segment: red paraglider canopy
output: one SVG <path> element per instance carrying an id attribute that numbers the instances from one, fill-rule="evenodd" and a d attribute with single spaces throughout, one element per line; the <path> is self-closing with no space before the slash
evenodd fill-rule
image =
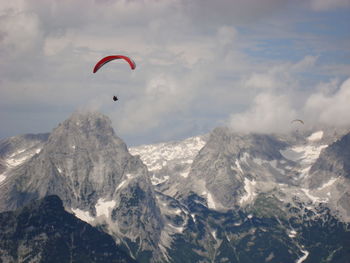
<path id="1" fill-rule="evenodd" d="M 134 61 L 128 57 L 127 56 L 119 55 L 111 55 L 113 56 L 108 56 L 101 59 L 95 66 L 93 70 L 93 73 L 95 73 L 105 64 L 113 60 L 118 59 L 123 59 L 128 62 L 132 70 L 134 70 L 136 67 L 136 65 Z"/>

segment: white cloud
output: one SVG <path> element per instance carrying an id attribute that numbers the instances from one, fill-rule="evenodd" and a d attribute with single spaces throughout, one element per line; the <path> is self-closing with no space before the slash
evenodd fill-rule
<path id="1" fill-rule="evenodd" d="M 318 123 L 323 125 L 339 127 L 346 127 L 350 126 L 350 120 L 349 116 L 350 110 L 350 78 L 341 84 L 340 88 L 336 92 L 332 94 L 326 93 L 325 89 L 319 92 L 315 93 L 310 96 L 306 102 L 304 111 L 310 120 L 311 121 L 317 124 Z M 329 86 L 333 89 L 332 85 Z"/>
<path id="2" fill-rule="evenodd" d="M 318 57 L 316 56 L 307 55 L 301 60 L 291 66 L 291 70 L 294 72 L 301 72 L 308 69 L 312 67 L 316 64 Z"/>
<path id="3" fill-rule="evenodd" d="M 254 72 L 247 75 L 243 80 L 242 85 L 248 89 L 252 89 L 251 88 L 259 90 L 266 90 L 273 91 L 277 92 L 282 90 L 286 91 L 300 88 L 299 86 L 297 74 L 301 73 L 306 72 L 315 66 L 316 60 L 317 62 L 317 57 L 311 56 L 306 56 L 302 59 L 294 63 L 276 63 L 267 67 L 262 67 L 259 72 Z"/>
<path id="4" fill-rule="evenodd" d="M 297 115 L 295 110 L 292 109 L 289 100 L 287 96 L 264 93 L 257 96 L 254 100 L 252 107 L 246 111 L 242 113 L 234 114 L 230 117 L 229 125 L 234 131 L 239 132 L 248 133 L 252 132 L 259 133 L 281 133 L 288 132 L 291 128 L 290 121 L 294 119 Z"/>
<path id="5" fill-rule="evenodd" d="M 43 49 L 45 55 L 48 56 L 58 55 L 61 52 L 66 48 L 73 45 L 75 38 L 75 34 L 72 32 L 68 32 L 63 35 L 50 35 L 46 37 Z"/>
<path id="6" fill-rule="evenodd" d="M 254 90 L 253 94 L 259 93 L 254 98 L 250 105 L 245 110 L 240 113 L 232 113 L 229 119 L 229 125 L 234 130 L 239 132 L 278 133 L 285 133 L 290 131 L 294 128 L 290 123 L 293 119 L 298 118 L 305 119 L 302 109 L 306 99 L 302 96 L 308 95 L 299 82 L 298 74 L 307 72 L 316 65 L 317 57 L 311 56 L 306 56 L 300 60 L 293 63 L 276 63 L 264 70 L 261 69 L 260 72 L 254 72 L 249 74 L 243 78 L 240 85 L 245 88 L 246 92 Z"/>
<path id="7" fill-rule="evenodd" d="M 269 74 L 259 73 L 254 73 L 246 80 L 245 85 L 249 88 L 255 88 L 272 89 L 277 87 L 278 86 L 277 82 L 275 78 Z"/>
<path id="8" fill-rule="evenodd" d="M 32 13 L 22 12 L 11 12 L 0 17 L 0 41 L 1 47 L 0 51 L 3 55 L 12 58 L 21 55 L 31 53 L 37 49 L 41 44 L 42 38 L 42 34 L 40 30 L 40 21 L 37 15 Z"/>
<path id="9" fill-rule="evenodd" d="M 350 121 L 349 117 L 350 107 L 350 78 L 341 84 L 338 89 L 338 80 L 333 80 L 328 83 L 321 83 L 317 88 L 318 91 L 311 94 L 301 106 L 297 109 L 292 106 L 296 104 L 295 100 L 300 99 L 294 96 L 278 95 L 267 92 L 263 92 L 256 96 L 251 106 L 245 111 L 241 113 L 236 113 L 231 115 L 229 121 L 229 125 L 234 131 L 247 133 L 251 132 L 264 133 L 285 133 L 290 131 L 294 128 L 290 123 L 290 121 L 297 118 L 305 121 L 306 128 L 324 126 L 336 128 L 346 128 L 350 127 Z"/>
<path id="10" fill-rule="evenodd" d="M 118 121 L 116 121 L 117 130 L 126 134 L 137 133 L 141 130 L 145 132 L 158 127 L 165 119 L 182 112 L 186 110 L 193 98 L 193 94 L 185 90 L 189 87 L 181 80 L 176 79 L 171 76 L 161 73 L 153 75 L 147 82 L 146 86 L 141 95 L 125 103 L 125 104 L 121 111 L 119 110 L 115 113 L 117 117 Z"/>
<path id="11" fill-rule="evenodd" d="M 0 16 L 6 15 L 10 13 L 15 13 L 22 12 L 26 7 L 26 2 L 28 1 L 22 0 L 15 0 L 11 1 L 3 1 L 0 6 Z"/>
<path id="12" fill-rule="evenodd" d="M 223 26 L 218 29 L 218 34 L 217 32 L 218 37 L 217 37 L 220 44 L 222 46 L 232 45 L 234 42 L 236 38 L 238 33 L 236 29 L 232 27 L 227 26 Z"/>

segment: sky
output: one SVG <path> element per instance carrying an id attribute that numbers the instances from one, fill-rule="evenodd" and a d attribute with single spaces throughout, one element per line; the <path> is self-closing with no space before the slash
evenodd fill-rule
<path id="1" fill-rule="evenodd" d="M 0 0 L 0 139 L 20 134 L 49 132 L 77 110 L 88 110 L 99 111 L 111 118 L 116 134 L 130 146 L 179 139 L 206 133 L 219 126 L 228 126 L 238 132 L 283 133 L 291 130 L 291 119 L 302 119 L 309 128 L 321 126 L 350 128 L 350 0 L 108 0 Z M 131 57 L 138 66 L 132 71 L 124 61 L 113 61 L 101 68 L 96 74 L 91 73 L 95 63 L 106 55 L 121 54 Z M 120 98 L 117 102 L 112 101 L 113 94 Z"/>

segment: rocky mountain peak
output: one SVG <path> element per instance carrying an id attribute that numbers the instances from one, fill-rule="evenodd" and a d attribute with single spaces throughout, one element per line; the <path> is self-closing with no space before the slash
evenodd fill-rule
<path id="1" fill-rule="evenodd" d="M 104 133 L 111 135 L 114 135 L 113 129 L 109 118 L 101 113 L 97 112 L 89 111 L 76 111 L 66 120 L 64 121 L 62 125 L 59 125 L 58 130 L 61 126 L 61 128 L 72 131 L 78 129 L 87 135 L 92 132 L 92 133 L 96 133 L 96 131 Z"/>
<path id="2" fill-rule="evenodd" d="M 276 137 L 272 135 L 266 134 L 260 134 L 256 133 L 248 134 L 236 133 L 226 127 L 219 127 L 214 129 L 211 135 L 205 148 L 208 151 L 218 151 L 224 154 L 233 155 L 240 157 L 241 154 L 247 153 L 256 158 L 260 158 L 268 160 L 277 159 L 281 158 L 279 151 L 288 145 Z"/>
<path id="3" fill-rule="evenodd" d="M 53 144 L 57 147 L 66 147 L 75 149 L 77 147 L 84 147 L 82 148 L 93 147 L 96 149 L 102 149 L 106 147 L 115 146 L 119 149 L 124 151 L 128 150 L 125 144 L 120 138 L 116 136 L 112 127 L 111 120 L 106 116 L 98 112 L 86 111 L 77 111 L 61 124 L 53 130 L 48 140 L 49 144 Z"/>
<path id="4" fill-rule="evenodd" d="M 12 195 L 16 195 L 20 192 L 30 193 L 30 198 L 26 198 L 27 202 L 32 198 L 43 197 L 49 194 L 56 194 L 62 199 L 65 205 L 79 207 L 87 203 L 94 205 L 99 197 L 111 198 L 116 188 L 127 174 L 140 174 L 147 179 L 147 170 L 139 158 L 130 155 L 124 142 L 115 135 L 109 118 L 98 112 L 79 112 L 74 113 L 66 120 L 55 128 L 40 151 L 25 163 L 11 172 L 8 177 L 18 182 L 14 184 L 16 191 L 8 189 Z M 7 209 L 13 209 L 24 204 L 7 202 Z"/>

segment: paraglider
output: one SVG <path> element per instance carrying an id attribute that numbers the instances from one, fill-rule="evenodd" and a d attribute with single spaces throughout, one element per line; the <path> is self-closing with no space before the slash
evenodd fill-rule
<path id="1" fill-rule="evenodd" d="M 301 130 L 304 125 L 304 121 L 300 119 L 295 119 L 291 121 L 291 125 L 293 128 L 292 127 L 293 131 L 295 128 L 295 131 L 294 131 L 298 137 L 299 135 L 300 137 L 299 133 L 299 128 L 301 128 Z"/>
<path id="2" fill-rule="evenodd" d="M 295 119 L 291 121 L 291 123 L 298 122 L 302 123 L 300 124 L 305 124 L 303 123 L 305 122 L 299 119 Z"/>
<path id="3" fill-rule="evenodd" d="M 113 60 L 120 59 L 122 59 L 129 63 L 131 69 L 134 70 L 136 67 L 136 63 L 130 58 L 126 56 L 122 55 L 113 55 L 102 58 L 97 64 L 96 64 L 93 70 L 93 73 L 95 73 L 103 66 L 107 63 Z"/>
<path id="4" fill-rule="evenodd" d="M 103 58 L 99 61 L 98 61 L 93 70 L 93 73 L 95 73 L 102 67 L 107 63 L 108 63 L 113 60 L 120 59 L 125 60 L 129 65 L 132 70 L 134 70 L 136 67 L 136 63 L 130 58 L 126 56 L 122 55 L 110 55 L 112 56 L 107 56 Z M 117 101 L 118 99 L 118 97 L 117 96 L 113 96 L 113 101 Z"/>

